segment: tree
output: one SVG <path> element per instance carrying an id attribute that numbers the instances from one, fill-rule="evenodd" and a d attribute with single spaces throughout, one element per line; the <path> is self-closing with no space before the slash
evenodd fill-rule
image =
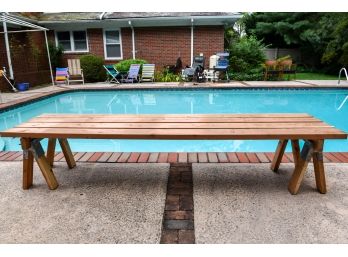
<path id="1" fill-rule="evenodd" d="M 253 13 L 245 15 L 242 19 L 245 25 L 245 30 L 248 35 L 254 35 L 257 39 L 262 40 L 267 44 L 271 44 L 274 47 L 280 47 L 291 48 L 295 47 L 300 49 L 305 57 L 304 60 L 310 60 L 311 65 L 324 71 L 337 72 L 338 66 L 346 66 L 348 63 L 348 13 Z"/>
<path id="2" fill-rule="evenodd" d="M 329 39 L 326 45 L 321 59 L 322 63 L 328 65 L 331 69 L 335 69 L 336 71 L 341 67 L 348 67 L 348 13 L 340 13 L 338 14 L 328 14 L 325 18 L 326 21 L 330 21 L 333 29 L 328 31 L 329 32 L 328 36 Z"/>

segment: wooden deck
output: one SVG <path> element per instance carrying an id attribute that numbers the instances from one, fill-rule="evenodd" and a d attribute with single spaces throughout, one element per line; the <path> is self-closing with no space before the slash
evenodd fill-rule
<path id="1" fill-rule="evenodd" d="M 325 139 L 346 139 L 348 134 L 335 128 L 308 114 L 286 114 L 280 113 L 276 114 L 204 114 L 190 115 L 186 114 L 146 115 L 106 115 L 100 114 L 96 115 L 90 114 L 81 115 L 73 114 L 49 114 L 41 115 L 6 131 L 0 133 L 1 136 L 14 137 L 21 137 L 21 142 L 24 153 L 23 164 L 23 188 L 28 189 L 32 184 L 33 159 L 35 158 L 51 190 L 59 187 L 53 173 L 52 166 L 54 161 L 56 140 L 58 140 L 69 168 L 73 168 L 76 164 L 74 157 L 70 149 L 67 139 L 72 138 L 134 139 L 165 139 L 180 140 L 185 139 L 196 140 L 239 139 L 257 140 L 278 139 L 279 143 L 271 164 L 271 170 L 277 171 L 284 155 L 285 148 L 289 140 L 291 140 L 295 170 L 289 184 L 289 190 L 292 194 L 296 194 L 303 179 L 308 164 L 313 157 L 317 187 L 320 193 L 326 193 L 326 187 L 323 162 L 323 145 Z M 50 138 L 46 155 L 39 141 L 43 138 Z M 299 140 L 305 140 L 305 145 L 300 153 Z"/>

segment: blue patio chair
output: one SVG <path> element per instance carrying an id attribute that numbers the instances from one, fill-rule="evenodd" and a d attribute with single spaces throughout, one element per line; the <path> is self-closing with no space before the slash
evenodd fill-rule
<path id="1" fill-rule="evenodd" d="M 228 74 L 229 61 L 228 56 L 229 58 L 229 53 L 227 52 L 221 52 L 216 54 L 219 58 L 215 67 L 214 65 L 214 78 L 217 71 L 221 72 L 225 72 L 227 81 L 230 82 Z"/>
<path id="2" fill-rule="evenodd" d="M 131 64 L 131 65 L 128 72 L 127 73 L 121 81 L 124 82 L 129 82 L 134 83 L 134 81 L 140 82 L 139 78 L 140 64 Z"/>
<path id="3" fill-rule="evenodd" d="M 120 74 L 117 70 L 113 65 L 103 65 L 103 66 L 105 69 L 107 73 L 108 80 L 106 80 L 110 83 L 114 83 L 118 84 L 120 83 L 118 79 L 117 78 Z"/>

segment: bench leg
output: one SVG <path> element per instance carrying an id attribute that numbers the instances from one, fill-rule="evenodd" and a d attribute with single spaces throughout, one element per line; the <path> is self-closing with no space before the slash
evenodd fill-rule
<path id="1" fill-rule="evenodd" d="M 56 144 L 56 139 L 54 138 L 49 138 L 48 141 L 47 154 L 46 154 L 48 162 L 49 163 L 51 167 L 53 167 L 54 161 L 55 150 Z"/>
<path id="2" fill-rule="evenodd" d="M 286 146 L 288 141 L 287 139 L 283 140 L 279 140 L 277 148 L 273 159 L 271 165 L 271 170 L 275 172 L 277 171 L 280 165 L 283 155 L 285 151 Z"/>
<path id="3" fill-rule="evenodd" d="M 31 146 L 32 144 L 32 150 L 34 154 L 35 159 L 44 177 L 49 188 L 49 189 L 53 190 L 57 188 L 58 187 L 58 183 L 53 172 L 51 167 L 46 157 L 43 149 L 39 141 L 37 139 L 36 141 L 32 141 Z"/>
<path id="4" fill-rule="evenodd" d="M 298 163 L 300 158 L 300 151 L 299 140 L 291 140 L 292 149 L 293 157 L 295 166 L 295 168 Z"/>
<path id="5" fill-rule="evenodd" d="M 69 168 L 71 169 L 75 167 L 76 166 L 76 162 L 75 161 L 72 153 L 71 150 L 70 146 L 67 140 L 68 139 L 59 139 L 59 142 L 63 152 L 64 156 Z"/>
<path id="6" fill-rule="evenodd" d="M 295 167 L 294 171 L 289 183 L 288 188 L 289 192 L 292 194 L 297 194 L 298 191 L 305 174 L 308 164 L 310 161 L 312 157 L 313 153 L 313 146 L 311 142 L 307 141 L 306 141 L 302 149 L 300 157 L 296 166 Z"/>
<path id="7" fill-rule="evenodd" d="M 313 141 L 313 161 L 315 176 L 317 189 L 320 193 L 324 194 L 327 192 L 326 185 L 325 175 L 323 161 L 323 148 L 324 142 L 323 140 Z"/>
<path id="8" fill-rule="evenodd" d="M 22 188 L 25 190 L 29 189 L 32 186 L 33 182 L 33 162 L 34 158 L 33 153 L 29 150 L 31 147 L 31 139 L 27 138 L 21 138 L 21 144 L 23 151 L 23 181 Z"/>

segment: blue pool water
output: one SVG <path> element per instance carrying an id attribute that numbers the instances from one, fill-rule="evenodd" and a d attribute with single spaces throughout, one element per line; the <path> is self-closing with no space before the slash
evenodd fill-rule
<path id="1" fill-rule="evenodd" d="M 309 113 L 343 130 L 348 132 L 348 100 L 340 106 L 348 94 L 348 90 L 322 89 L 315 90 L 281 89 L 199 89 L 195 90 L 161 90 L 89 91 L 65 93 L 36 102 L 5 112 L 0 113 L 0 130 L 5 130 L 43 113 L 92 113 L 115 114 L 167 114 L 171 113 L 184 114 L 231 113 Z M 271 140 L 263 141 L 230 140 L 202 141 L 139 140 L 84 140 L 72 139 L 71 144 L 72 151 L 93 151 L 158 152 L 162 151 L 167 152 L 193 152 L 210 151 L 214 152 L 225 151 L 274 151 L 277 142 Z M 327 140 L 324 151 L 348 151 L 348 140 Z M 5 143 L 5 150 L 20 150 L 19 140 L 15 138 L 2 138 Z"/>

